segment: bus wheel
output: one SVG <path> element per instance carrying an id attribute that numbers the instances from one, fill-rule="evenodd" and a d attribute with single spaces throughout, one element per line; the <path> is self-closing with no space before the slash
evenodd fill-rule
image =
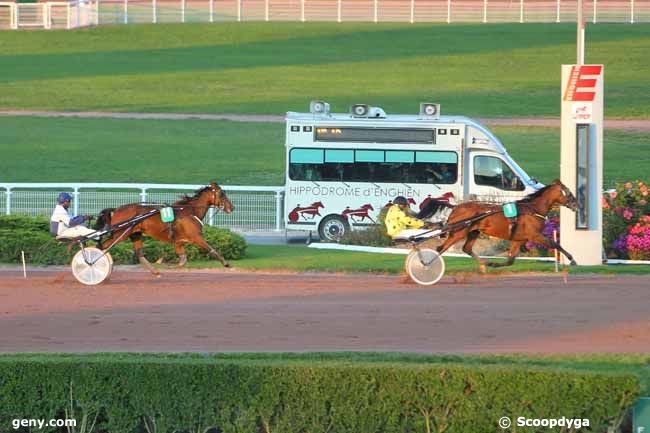
<path id="1" fill-rule="evenodd" d="M 321 240 L 337 242 L 351 229 L 347 221 L 343 218 L 337 215 L 330 215 L 323 218 L 320 224 L 318 230 Z"/>

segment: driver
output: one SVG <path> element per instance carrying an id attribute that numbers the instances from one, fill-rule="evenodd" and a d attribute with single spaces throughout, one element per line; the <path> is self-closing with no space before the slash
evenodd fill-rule
<path id="1" fill-rule="evenodd" d="M 96 231 L 83 226 L 83 223 L 92 218 L 89 216 L 79 216 L 71 217 L 68 211 L 72 198 L 70 194 L 62 191 L 57 198 L 57 203 L 50 219 L 50 232 L 58 238 L 74 238 L 86 236 Z"/>
<path id="2" fill-rule="evenodd" d="M 389 209 L 386 215 L 385 222 L 387 233 L 391 238 L 407 238 L 430 232 L 429 223 L 414 217 L 409 216 L 410 210 L 408 200 L 402 196 L 398 196 L 393 200 L 393 204 Z"/>

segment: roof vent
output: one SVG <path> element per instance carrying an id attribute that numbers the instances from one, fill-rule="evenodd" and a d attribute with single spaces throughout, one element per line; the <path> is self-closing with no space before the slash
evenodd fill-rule
<path id="1" fill-rule="evenodd" d="M 310 113 L 315 114 L 329 114 L 330 110 L 330 105 L 324 101 L 316 100 L 310 102 Z"/>
<path id="2" fill-rule="evenodd" d="M 440 104 L 434 103 L 420 103 L 420 111 L 419 113 L 420 117 L 439 119 L 440 115 Z"/>

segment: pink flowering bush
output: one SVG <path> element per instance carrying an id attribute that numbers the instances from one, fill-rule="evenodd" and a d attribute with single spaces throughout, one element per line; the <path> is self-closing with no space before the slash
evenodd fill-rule
<path id="1" fill-rule="evenodd" d="M 641 181 L 617 183 L 615 190 L 604 193 L 602 200 L 603 210 L 603 236 L 604 246 L 608 257 L 617 258 L 650 259 L 650 193 L 647 184 Z"/>

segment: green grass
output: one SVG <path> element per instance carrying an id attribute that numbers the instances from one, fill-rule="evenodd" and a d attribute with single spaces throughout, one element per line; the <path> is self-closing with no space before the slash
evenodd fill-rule
<path id="1" fill-rule="evenodd" d="M 166 24 L 104 27 L 67 31 L 2 32 L 0 38 L 0 108 L 82 110 L 273 113 L 305 110 L 310 99 L 327 99 L 337 111 L 347 110 L 350 103 L 367 102 L 382 106 L 389 112 L 416 112 L 420 101 L 442 102 L 443 112 L 484 117 L 509 116 L 559 116 L 560 65 L 575 62 L 575 24 L 482 24 L 478 25 L 333 23 L 221 23 L 217 24 Z M 650 109 L 647 79 L 650 73 L 650 26 L 597 24 L 586 29 L 586 62 L 605 64 L 606 117 L 649 118 Z"/>
<path id="2" fill-rule="evenodd" d="M 227 185 L 282 185 L 284 181 L 284 125 L 280 123 L 254 123 L 190 120 L 184 121 L 0 117 L 0 170 L 3 182 L 103 182 L 204 183 L 212 179 Z M 510 153 L 531 176 L 547 183 L 559 176 L 560 133 L 558 129 L 537 127 L 493 127 L 494 132 L 503 140 Z M 647 135 L 613 130 L 605 130 L 605 145 L 604 183 L 607 188 L 617 181 L 647 179 L 647 170 L 650 165 L 650 153 L 645 150 L 650 141 Z"/>
<path id="3" fill-rule="evenodd" d="M 394 275 L 404 273 L 404 255 L 367 253 L 331 250 L 322 250 L 300 246 L 286 246 L 248 245 L 245 258 L 231 262 L 235 268 L 246 270 L 282 270 L 300 272 L 345 272 L 350 273 L 365 272 Z M 590 273 L 607 274 L 632 274 L 645 275 L 650 273 L 650 266 L 644 265 L 604 265 L 594 266 L 566 267 L 570 274 L 586 274 Z M 540 262 L 525 260 L 518 260 L 513 266 L 495 269 L 488 269 L 488 274 L 503 274 L 515 272 L 554 272 L 554 265 L 549 262 Z M 458 258 L 450 257 L 445 259 L 446 267 L 445 275 L 455 275 L 469 273 L 478 273 L 478 263 L 470 258 Z M 187 263 L 189 268 L 201 268 L 222 267 L 219 263 L 212 261 L 198 261 Z"/>
<path id="4" fill-rule="evenodd" d="M 548 356 L 522 355 L 425 355 L 401 353 L 384 353 L 380 352 L 360 353 L 350 352 L 316 353 L 240 353 L 218 354 L 148 354 L 126 353 L 68 354 L 0 354 L 0 362 L 5 362 L 18 360 L 28 362 L 113 362 L 192 363 L 204 363 L 223 362 L 250 365 L 260 364 L 283 365 L 312 365 L 369 364 L 386 363 L 397 366 L 424 364 L 437 364 L 467 366 L 477 366 L 503 368 L 531 368 L 543 370 L 567 370 L 583 372 L 614 374 L 634 374 L 640 379 L 641 395 L 650 395 L 650 355 L 646 354 L 599 354 Z"/>

